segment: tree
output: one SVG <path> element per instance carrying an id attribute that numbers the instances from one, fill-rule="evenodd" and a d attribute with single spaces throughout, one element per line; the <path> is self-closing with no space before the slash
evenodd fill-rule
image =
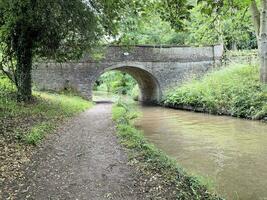
<path id="1" fill-rule="evenodd" d="M 212 8 L 217 10 L 219 11 L 224 8 L 226 7 L 226 9 L 233 8 L 239 9 L 245 6 L 250 8 L 253 23 L 257 39 L 259 57 L 260 59 L 260 81 L 263 83 L 267 84 L 267 0 L 261 0 L 258 4 L 256 0 L 219 0 L 219 3 L 217 4 L 210 0 L 203 0 L 209 3 L 212 7 Z"/>
<path id="2" fill-rule="evenodd" d="M 185 34 L 176 32 L 170 25 L 168 22 L 162 20 L 158 14 L 153 12 L 153 10 L 149 10 L 145 15 L 139 16 L 130 15 L 121 25 L 119 29 L 120 35 L 118 41 L 114 41 L 120 44 L 136 45 L 137 44 L 148 44 L 153 45 L 158 44 L 184 44 Z"/>
<path id="3" fill-rule="evenodd" d="M 209 13 L 201 12 L 207 6 L 207 2 L 202 2 L 194 6 L 187 15 L 187 17 L 182 20 L 180 27 L 184 27 L 181 32 L 179 28 L 173 29 L 180 26 L 178 25 L 171 26 L 170 22 L 166 20 L 164 21 L 159 17 L 162 17 L 159 12 L 154 11 L 157 9 L 162 9 L 162 5 L 158 5 L 155 10 L 155 5 L 148 1 L 141 13 L 133 13 L 133 10 L 129 9 L 127 18 L 121 23 L 118 31 L 119 33 L 118 41 L 114 42 L 121 44 L 152 44 L 150 45 L 157 44 L 192 45 L 205 45 L 219 43 L 224 43 L 225 47 L 229 49 L 242 48 L 255 48 L 256 38 L 251 20 L 251 17 L 248 11 L 248 7 L 242 7 L 239 9 L 232 8 L 229 12 L 228 8 L 221 11 L 219 16 L 216 12 Z M 251 39 L 252 42 L 248 43 Z M 176 22 L 172 22 L 173 25 Z M 167 18 L 168 15 L 164 17 Z"/>
<path id="4" fill-rule="evenodd" d="M 223 43 L 226 49 L 247 49 L 256 48 L 256 37 L 254 33 L 254 29 L 253 25 L 251 21 L 251 17 L 248 11 L 248 7 L 242 7 L 239 9 L 234 8 L 228 9 L 223 9 L 219 15 L 214 11 L 211 13 L 206 13 L 201 10 L 207 7 L 206 2 L 201 2 L 191 9 L 189 19 L 185 20 L 184 24 L 187 34 L 186 40 L 186 44 L 197 44 L 195 45 L 203 44 L 205 45 L 210 44 Z"/>
<path id="5" fill-rule="evenodd" d="M 261 0 L 261 7 L 260 11 L 255 0 L 252 0 L 250 4 L 250 8 L 252 15 L 254 25 L 258 43 L 259 54 L 260 58 L 260 67 L 261 65 L 260 72 L 260 79 L 263 83 L 267 84 L 267 0 Z"/>
<path id="6" fill-rule="evenodd" d="M 120 16 L 119 11 L 124 5 L 123 1 L 117 0 L 59 0 L 0 0 L 0 68 L 15 84 L 17 88 L 17 100 L 26 102 L 31 100 L 32 96 L 31 70 L 34 59 L 38 59 L 42 58 L 49 59 L 54 59 L 58 61 L 74 59 L 81 57 L 83 53 L 91 48 L 105 34 L 111 34 L 115 32 Z"/>
<path id="7" fill-rule="evenodd" d="M 182 0 L 177 2 L 176 0 L 169 0 L 167 1 L 163 0 L 159 0 L 158 3 L 158 8 L 161 14 L 162 19 L 170 21 L 173 27 L 180 29 L 184 27 L 184 19 L 189 19 L 191 9 L 195 7 L 199 3 L 206 2 L 206 6 L 200 11 L 207 14 L 217 13 L 219 15 L 223 11 L 230 11 L 233 9 L 239 10 L 245 7 L 249 7 L 251 12 L 252 20 L 253 18 L 254 29 L 257 37 L 258 49 L 260 60 L 260 78 L 261 82 L 267 84 L 267 0 L 260 0 L 259 4 L 256 0 L 203 0 Z"/>

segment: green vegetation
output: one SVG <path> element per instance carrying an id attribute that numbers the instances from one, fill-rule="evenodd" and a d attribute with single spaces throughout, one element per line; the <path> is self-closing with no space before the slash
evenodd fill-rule
<path id="1" fill-rule="evenodd" d="M 126 105 L 122 103 L 113 106 L 112 111 L 112 116 L 117 125 L 117 129 L 121 144 L 128 149 L 130 163 L 138 170 L 138 175 L 143 182 L 141 183 L 144 188 L 144 191 L 150 191 L 148 195 L 152 199 L 207 199 L 222 199 L 206 191 L 206 187 L 202 185 L 198 179 L 190 176 L 181 168 L 177 164 L 175 160 L 171 158 L 151 144 L 145 139 L 141 131 L 137 130 L 133 125 L 133 121 L 138 115 L 133 110 L 130 105 Z"/>
<path id="2" fill-rule="evenodd" d="M 267 62 L 265 62 L 267 56 L 266 52 L 267 48 L 267 29 L 263 28 L 267 26 L 266 16 L 267 10 L 267 0 L 258 1 L 254 0 L 235 0 L 215 1 L 209 0 L 193 1 L 183 0 L 178 3 L 174 0 L 168 1 L 159 1 L 159 9 L 161 9 L 161 16 L 164 20 L 169 21 L 173 28 L 177 30 L 186 29 L 192 30 L 193 34 L 197 36 L 196 41 L 198 43 L 202 43 L 202 38 L 211 39 L 210 42 L 217 41 L 221 43 L 223 42 L 234 49 L 238 47 L 237 43 L 240 43 L 239 48 L 243 46 L 248 49 L 249 47 L 258 47 L 258 51 L 260 60 L 260 69 L 259 73 L 261 82 L 267 85 Z M 196 13 L 197 14 L 192 17 L 191 13 Z M 218 34 L 214 34 L 213 38 L 213 32 Z M 187 22 L 189 18 L 189 24 Z M 250 14 L 248 15 L 248 10 Z"/>
<path id="3" fill-rule="evenodd" d="M 185 44 L 186 37 L 186 33 L 180 32 L 176 32 L 171 26 L 168 22 L 162 20 L 157 12 L 149 11 L 146 15 L 140 16 L 131 13 L 127 18 L 120 27 L 121 36 L 116 43 L 122 44 L 133 45 L 140 44 L 142 45 L 147 44 L 151 45 L 158 44 L 169 44 L 169 45 L 173 44 L 180 45 Z M 128 25 L 131 24 L 131 26 Z"/>
<path id="4" fill-rule="evenodd" d="M 46 133 L 51 131 L 57 126 L 57 122 L 59 122 L 65 118 L 70 117 L 87 109 L 91 107 L 92 103 L 82 99 L 80 97 L 76 96 L 60 94 L 36 93 L 38 97 L 38 103 L 34 107 L 30 114 L 33 115 L 37 114 L 40 116 L 45 116 L 46 121 L 39 124 L 33 126 L 30 130 L 25 136 L 25 140 L 27 143 L 34 144 L 38 143 L 45 135 Z"/>
<path id="5" fill-rule="evenodd" d="M 191 10 L 189 19 L 184 23 L 187 28 L 188 35 L 186 39 L 187 44 L 210 44 L 223 43 L 226 49 L 248 49 L 257 48 L 257 43 L 253 25 L 251 21 L 251 17 L 249 12 L 247 12 L 247 6 L 239 6 L 239 10 L 233 9 L 229 9 L 229 7 L 222 8 L 221 12 L 203 10 L 210 9 L 207 2 L 203 1 L 196 6 Z"/>
<path id="6" fill-rule="evenodd" d="M 1 120 L 0 127 L 2 131 L 3 137 L 6 137 L 10 139 L 18 139 L 32 144 L 36 144 L 43 138 L 46 133 L 51 131 L 52 129 L 56 127 L 57 123 L 64 119 L 82 111 L 92 106 L 92 103 L 86 101 L 77 96 L 66 95 L 60 94 L 55 94 L 36 92 L 34 95 L 35 99 L 32 104 L 28 104 L 17 103 L 15 94 L 16 90 L 13 84 L 4 76 L 0 76 L 0 122 Z"/>
<path id="7" fill-rule="evenodd" d="M 143 0 L 138 1 L 130 0 L 126 2 L 122 0 L 97 0 L 83 1 L 79 0 L 65 1 L 47 1 L 41 0 L 32 2 L 31 0 L 20 0 L 16 1 L 2 0 L 0 4 L 0 68 L 15 84 L 17 88 L 17 100 L 23 102 L 31 101 L 32 93 L 32 79 L 31 74 L 33 62 L 39 61 L 43 62 L 48 60 L 65 61 L 80 59 L 84 54 L 89 52 L 93 55 L 92 49 L 109 43 L 122 44 L 178 44 L 201 45 L 219 43 L 223 43 L 226 49 L 255 49 L 260 46 L 259 50 L 261 70 L 259 72 L 261 82 L 267 83 L 267 67 L 265 53 L 267 46 L 265 28 L 267 22 L 264 16 L 267 9 L 267 0 L 259 2 L 255 0 L 228 0 L 216 2 L 209 0 L 182 0 L 178 2 L 174 0 L 165 1 Z"/>
<path id="8" fill-rule="evenodd" d="M 200 80 L 195 80 L 191 82 L 183 84 L 182 86 L 171 92 L 166 96 L 166 100 L 164 101 L 164 105 L 171 107 L 190 109 L 199 111 L 203 111 L 214 114 L 224 114 L 242 118 L 255 119 L 262 119 L 267 116 L 267 89 L 266 85 L 260 83 L 258 75 L 260 69 L 256 66 L 248 65 L 236 65 L 234 66 L 227 67 L 217 71 L 213 71 Z"/>
<path id="9" fill-rule="evenodd" d="M 124 16 L 124 8 L 126 4 L 120 0 L 96 0 L 84 1 L 80 0 L 62 1 L 40 0 L 36 1 L 28 0 L 19 0 L 15 1 L 5 0 L 0 0 L 0 68 L 15 84 L 17 88 L 17 100 L 25 102 L 30 101 L 32 97 L 31 73 L 33 62 L 40 59 L 53 59 L 59 61 L 78 59 L 103 39 L 104 36 L 112 36 L 117 33 L 116 28 L 119 24 L 120 19 Z M 127 5 L 131 6 L 132 2 L 128 1 Z"/>
<path id="10" fill-rule="evenodd" d="M 170 1 L 161 1 L 155 2 L 149 1 L 143 4 L 143 9 L 140 13 L 136 13 L 134 9 L 129 9 L 129 13 L 126 19 L 122 22 L 119 30 L 121 35 L 115 43 L 124 44 L 151 44 L 190 45 L 203 45 L 219 43 L 223 43 L 226 49 L 252 49 L 257 48 L 257 42 L 255 33 L 250 14 L 248 11 L 248 4 L 242 3 L 234 8 L 228 8 L 232 5 L 227 4 L 219 11 L 215 9 L 212 10 L 212 2 L 204 1 L 179 1 L 179 9 L 177 6 L 177 1 L 172 0 Z"/>
<path id="11" fill-rule="evenodd" d="M 123 73 L 119 71 L 109 71 L 111 72 L 107 72 L 100 76 L 100 77 L 96 82 L 94 86 L 94 90 L 96 91 L 100 91 L 109 92 L 115 94 L 119 94 L 132 96 L 136 101 L 138 98 L 139 92 L 139 88 L 136 81 L 133 77 L 126 73 Z"/>
<path id="12" fill-rule="evenodd" d="M 22 172 L 21 167 L 25 163 L 29 161 L 34 152 L 34 146 L 38 144 L 45 136 L 56 128 L 58 124 L 70 117 L 91 107 L 92 103 L 82 99 L 77 96 L 60 94 L 56 94 L 40 92 L 34 92 L 34 97 L 32 103 L 18 103 L 16 97 L 16 88 L 7 77 L 0 74 L 0 155 L 1 159 L 0 176 L 1 181 L 9 182 L 20 176 Z"/>

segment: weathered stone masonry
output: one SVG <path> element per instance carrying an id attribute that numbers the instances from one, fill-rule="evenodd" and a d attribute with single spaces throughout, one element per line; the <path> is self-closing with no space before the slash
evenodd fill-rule
<path id="1" fill-rule="evenodd" d="M 33 71 L 33 81 L 37 89 L 44 90 L 61 90 L 66 87 L 71 87 L 77 90 L 86 98 L 91 99 L 93 85 L 100 75 L 109 70 L 118 70 L 126 72 L 133 76 L 138 82 L 141 92 L 141 96 L 140 100 L 146 102 L 155 102 L 159 101 L 166 91 L 180 84 L 184 81 L 196 76 L 198 77 L 204 74 L 222 61 L 223 49 L 222 44 L 214 46 L 201 47 L 151 46 L 135 46 L 128 48 L 117 46 L 111 46 L 106 48 L 103 59 L 97 61 L 92 59 L 89 55 L 77 62 L 60 63 L 46 63 L 38 64 Z"/>

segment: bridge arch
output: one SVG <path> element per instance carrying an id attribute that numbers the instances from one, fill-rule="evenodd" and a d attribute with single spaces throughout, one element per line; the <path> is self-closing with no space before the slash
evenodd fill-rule
<path id="1" fill-rule="evenodd" d="M 33 82 L 36 88 L 40 90 L 51 90 L 58 91 L 69 87 L 81 93 L 81 95 L 88 99 L 92 99 L 92 88 L 97 78 L 106 71 L 111 70 L 119 70 L 131 74 L 137 81 L 141 91 L 141 101 L 148 102 L 160 102 L 161 96 L 166 94 L 171 88 L 176 87 L 194 77 L 200 77 L 218 65 L 220 65 L 223 54 L 223 45 L 216 45 L 201 47 L 177 46 L 142 46 L 133 46 L 129 47 L 121 46 L 107 46 L 103 53 L 103 57 L 99 59 L 95 59 L 86 53 L 83 58 L 79 60 L 62 63 L 58 63 L 54 61 L 50 61 L 42 63 L 37 63 L 33 70 Z"/>
<path id="2" fill-rule="evenodd" d="M 155 103 L 159 102 L 160 99 L 162 94 L 161 89 L 159 82 L 155 76 L 147 70 L 144 66 L 136 64 L 119 63 L 121 64 L 116 64 L 98 71 L 97 75 L 96 75 L 92 81 L 91 86 L 91 92 L 92 92 L 94 84 L 99 78 L 100 76 L 106 72 L 113 70 L 124 72 L 132 76 L 137 82 L 140 90 L 140 94 L 139 101 L 143 102 L 144 103 Z"/>

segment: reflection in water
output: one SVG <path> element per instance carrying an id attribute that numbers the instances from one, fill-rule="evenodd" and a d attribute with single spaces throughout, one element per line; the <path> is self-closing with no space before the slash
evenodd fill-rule
<path id="1" fill-rule="evenodd" d="M 235 118 L 209 115 L 176 110 L 158 107 L 139 107 L 143 114 L 142 118 L 137 121 L 136 125 L 143 130 L 146 137 L 157 146 L 171 156 L 176 158 L 179 164 L 192 173 L 201 175 L 210 178 L 214 183 L 216 191 L 220 194 L 231 199 L 253 200 L 260 199 L 267 199 L 267 125 L 260 122 L 236 119 Z"/>

